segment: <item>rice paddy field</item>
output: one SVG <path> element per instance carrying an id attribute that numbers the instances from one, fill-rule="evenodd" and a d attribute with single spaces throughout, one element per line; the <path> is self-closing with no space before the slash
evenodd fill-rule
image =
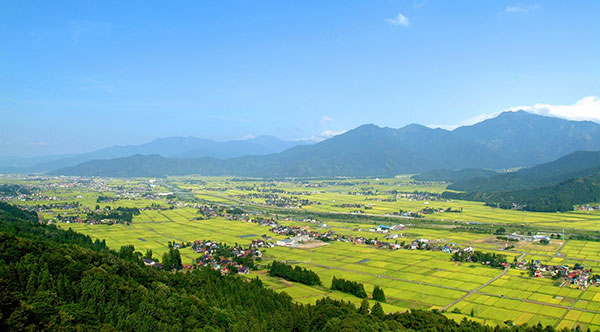
<path id="1" fill-rule="evenodd" d="M 382 239 L 386 235 L 372 231 L 381 221 L 370 220 L 371 216 L 390 216 L 401 211 L 418 211 L 426 207 L 437 209 L 451 209 L 459 212 L 437 212 L 426 215 L 427 223 L 418 219 L 394 217 L 394 224 L 406 224 L 405 229 L 390 232 L 398 235 L 397 242 L 424 239 L 506 255 L 509 262 L 516 258 L 558 265 L 579 263 L 595 270 L 600 270 L 600 242 L 554 239 L 547 245 L 523 241 L 509 243 L 498 239 L 494 234 L 454 229 L 460 225 L 526 226 L 530 229 L 549 229 L 595 233 L 600 227 L 600 212 L 538 213 L 495 209 L 478 202 L 438 200 L 435 195 L 445 190 L 446 184 L 412 182 L 410 178 L 265 181 L 225 178 L 187 177 L 163 179 L 91 179 L 88 185 L 75 185 L 67 178 L 38 180 L 24 179 L 10 180 L 0 179 L 0 183 L 16 183 L 44 188 L 43 197 L 35 200 L 11 199 L 12 203 L 30 207 L 58 203 L 78 202 L 82 207 L 136 207 L 143 210 L 130 224 L 96 225 L 81 223 L 58 223 L 59 227 L 72 229 L 98 239 L 105 239 L 109 247 L 116 249 L 124 245 L 133 245 L 141 253 L 151 248 L 157 258 L 168 250 L 168 241 L 189 242 L 196 240 L 213 240 L 230 244 L 247 244 L 265 234 L 277 240 L 286 238 L 271 232 L 270 228 L 251 223 L 218 217 L 206 220 L 196 220 L 198 212 L 172 191 L 179 190 L 192 194 L 198 204 L 234 206 L 275 216 L 282 225 L 308 227 L 319 232 L 330 230 L 343 235 Z M 387 300 L 383 307 L 386 312 L 402 311 L 412 309 L 441 309 L 451 318 L 461 320 L 465 317 L 492 325 L 501 325 L 508 321 L 518 324 L 541 324 L 571 328 L 575 326 L 600 330 L 600 287 L 590 287 L 585 290 L 557 286 L 552 279 L 530 277 L 527 272 L 513 268 L 505 270 L 474 263 L 454 263 L 448 254 L 438 251 L 404 250 L 388 250 L 342 242 L 333 242 L 312 248 L 276 247 L 265 249 L 262 264 L 278 260 L 308 268 L 320 276 L 324 285 L 312 287 L 267 276 L 265 269 L 254 271 L 245 277 L 259 277 L 269 287 L 289 294 L 298 303 L 312 303 L 325 296 L 360 303 L 361 298 L 329 289 L 333 277 L 362 282 L 369 295 L 375 285 L 384 288 Z M 286 199 L 310 201 L 302 206 L 267 206 L 267 194 Z M 44 220 L 51 221 L 59 214 L 78 215 L 68 208 L 55 208 L 41 213 Z M 191 263 L 197 258 L 189 247 L 181 250 L 184 265 Z M 367 217 L 351 222 L 344 221 L 339 214 L 352 214 L 358 210 Z M 304 211 L 309 219 L 312 213 L 322 213 L 328 218 L 311 222 L 302 221 Z M 96 203 L 99 196 L 120 198 L 115 202 Z M 400 196 L 415 191 L 428 194 L 419 198 Z M 152 210 L 144 208 L 158 204 L 169 209 Z M 287 211 L 294 211 L 294 219 L 285 215 Z"/>
<path id="2" fill-rule="evenodd" d="M 129 225 L 122 224 L 106 225 L 95 225 L 75 223 L 67 224 L 58 224 L 64 228 L 70 228 L 78 232 L 89 235 L 94 238 L 105 239 L 109 247 L 117 249 L 124 245 L 134 245 L 137 250 L 143 252 L 151 248 L 154 254 L 158 257 L 168 250 L 168 242 L 191 242 L 197 240 L 214 240 L 230 244 L 239 244 L 246 245 L 263 234 L 268 234 L 276 239 L 283 239 L 284 237 L 270 233 L 269 229 L 256 224 L 230 221 L 224 218 L 218 218 L 206 220 L 193 220 L 197 215 L 195 209 L 184 208 L 175 210 L 153 211 L 143 211 L 140 216 L 135 216 L 133 222 Z M 190 248 L 185 248 L 180 251 L 185 264 L 190 264 L 197 257 Z"/>
<path id="3" fill-rule="evenodd" d="M 299 209 L 311 212 L 340 213 L 354 213 L 358 210 L 367 215 L 391 215 L 400 211 L 418 211 L 425 208 L 461 210 L 460 213 L 446 213 L 442 212 L 426 215 L 427 219 L 446 221 L 457 221 L 462 222 L 527 225 L 572 229 L 591 230 L 600 230 L 600 211 L 576 211 L 561 213 L 552 213 L 505 210 L 486 206 L 481 202 L 445 200 L 432 197 L 432 199 L 420 199 L 397 197 L 403 193 L 423 192 L 438 194 L 444 191 L 447 184 L 443 183 L 419 182 L 413 181 L 408 176 L 388 179 L 361 179 L 326 181 L 316 180 L 299 182 L 287 181 L 273 181 L 239 180 L 234 182 L 227 178 L 204 178 L 204 185 L 190 185 L 174 179 L 181 187 L 193 191 L 196 197 L 210 201 L 233 202 L 260 205 L 265 205 L 265 198 L 245 198 L 250 194 L 261 194 L 266 189 L 284 191 L 280 196 L 307 200 L 315 203 L 303 206 Z M 369 205 L 369 209 L 352 207 L 341 207 L 345 204 L 356 205 Z M 394 199 L 396 201 L 384 201 Z"/>

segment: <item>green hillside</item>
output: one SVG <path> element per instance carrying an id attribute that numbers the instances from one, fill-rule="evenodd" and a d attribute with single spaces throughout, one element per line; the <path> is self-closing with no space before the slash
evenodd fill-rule
<path id="1" fill-rule="evenodd" d="M 486 178 L 491 177 L 498 174 L 498 172 L 490 170 L 467 168 L 468 169 L 454 170 L 441 169 L 435 170 L 427 171 L 411 177 L 412 179 L 420 181 L 442 181 L 452 183 L 466 181 L 473 179 L 480 178 Z"/>
<path id="2" fill-rule="evenodd" d="M 523 169 L 513 172 L 501 174 L 486 178 L 475 178 L 454 183 L 448 186 L 448 189 L 455 190 L 473 192 L 493 192 L 510 191 L 543 187 L 558 184 L 571 178 L 580 177 L 592 174 L 600 170 L 600 151 L 578 151 L 565 156 L 554 161 Z"/>
<path id="3" fill-rule="evenodd" d="M 589 176 L 573 178 L 558 184 L 550 186 L 538 188 L 503 192 L 472 192 L 464 193 L 444 192 L 442 197 L 446 198 L 468 200 L 482 201 L 491 206 L 496 206 L 507 209 L 516 208 L 531 211 L 546 212 L 569 211 L 573 210 L 574 205 L 579 204 L 591 203 L 600 201 L 600 171 Z"/>

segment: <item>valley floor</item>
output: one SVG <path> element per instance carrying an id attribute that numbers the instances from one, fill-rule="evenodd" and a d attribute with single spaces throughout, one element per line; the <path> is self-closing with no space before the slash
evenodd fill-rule
<path id="1" fill-rule="evenodd" d="M 441 200 L 435 195 L 444 189 L 444 184 L 412 182 L 406 178 L 385 179 L 319 180 L 298 182 L 245 180 L 240 182 L 225 178 L 178 178 L 166 180 L 103 180 L 93 185 L 73 185 L 79 180 L 64 179 L 19 179 L 10 181 L 23 185 L 35 185 L 42 188 L 42 195 L 10 199 L 14 203 L 38 209 L 44 220 L 106 241 L 109 247 L 117 249 L 124 245 L 133 245 L 140 253 L 152 248 L 156 258 L 168 251 L 168 244 L 208 240 L 233 244 L 247 245 L 259 238 L 271 237 L 273 243 L 288 238 L 258 224 L 216 216 L 200 219 L 197 204 L 235 206 L 254 216 L 273 216 L 280 225 L 320 232 L 330 231 L 340 235 L 383 240 L 386 236 L 397 235 L 388 241 L 397 244 L 421 239 L 454 247 L 472 247 L 476 250 L 506 255 L 508 261 L 538 261 L 542 264 L 573 266 L 578 263 L 593 271 L 600 270 L 600 242 L 569 239 L 572 234 L 595 236 L 600 217 L 599 212 L 537 213 L 494 209 L 475 202 Z M 493 268 L 484 264 L 452 261 L 451 254 L 440 251 L 400 249 L 379 249 L 371 245 L 335 241 L 312 246 L 277 246 L 263 249 L 262 267 L 275 259 L 304 267 L 318 273 L 324 286 L 308 286 L 268 276 L 263 268 L 243 276 L 249 278 L 260 277 L 269 287 L 289 294 L 297 302 L 312 303 L 325 296 L 360 303 L 361 299 L 329 288 L 333 277 L 362 282 L 369 295 L 375 286 L 383 287 L 387 300 L 383 307 L 386 312 L 402 311 L 415 308 L 444 310 L 446 315 L 459 320 L 465 317 L 494 325 L 507 322 L 551 325 L 555 327 L 575 327 L 600 329 L 600 287 L 590 286 L 582 290 L 570 285 L 560 285 L 549 277 L 536 278 L 529 275 L 529 271 L 515 267 Z M 129 223 L 84 223 L 84 207 L 94 210 L 95 205 L 116 207 L 136 207 L 143 210 Z M 528 241 L 507 242 L 493 233 L 501 227 L 506 233 L 554 235 L 548 245 Z M 187 247 L 180 250 L 184 264 L 194 265 L 199 255 Z M 383 233 L 379 224 L 404 226 Z M 133 194 L 142 184 L 146 189 L 144 195 Z M 100 196 L 114 197 L 114 201 L 98 202 Z M 193 204 L 184 197 L 194 196 L 197 201 Z M 411 213 L 419 218 L 402 217 Z M 75 201 L 80 205 L 76 209 L 72 206 Z M 152 204 L 163 208 L 151 209 Z M 69 215 L 69 223 L 63 221 Z M 566 237 L 562 239 L 563 227 Z"/>

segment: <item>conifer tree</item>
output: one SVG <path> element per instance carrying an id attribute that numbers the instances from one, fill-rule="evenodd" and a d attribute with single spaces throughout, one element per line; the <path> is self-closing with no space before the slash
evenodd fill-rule
<path id="1" fill-rule="evenodd" d="M 358 311 L 359 313 L 364 315 L 368 315 L 370 311 L 369 308 L 369 303 L 367 299 L 363 299 L 361 302 L 361 304 Z"/>
<path id="2" fill-rule="evenodd" d="M 381 305 L 379 302 L 376 302 L 371 309 L 371 315 L 376 318 L 381 319 L 385 318 L 385 314 Z"/>

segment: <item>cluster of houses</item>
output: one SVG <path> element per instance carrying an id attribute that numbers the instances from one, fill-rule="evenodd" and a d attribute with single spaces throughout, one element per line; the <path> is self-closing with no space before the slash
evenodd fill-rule
<path id="1" fill-rule="evenodd" d="M 284 226 L 277 224 L 271 228 L 271 232 L 282 235 L 291 237 L 284 240 L 277 241 L 276 245 L 285 246 L 295 246 L 301 243 L 312 241 L 323 241 L 328 242 L 337 240 L 337 235 L 334 231 L 330 230 L 323 233 L 318 232 L 310 230 L 310 226 Z"/>
<path id="2" fill-rule="evenodd" d="M 198 209 L 197 214 L 199 214 L 203 217 L 198 217 L 195 219 L 209 219 L 217 217 L 222 215 L 223 211 L 223 209 L 217 206 L 213 205 L 201 205 L 203 206 L 195 207 Z"/>
<path id="3" fill-rule="evenodd" d="M 380 224 L 376 227 L 378 228 L 369 228 L 369 232 L 374 232 L 386 234 L 392 231 L 401 231 L 405 230 L 406 226 L 404 224 L 400 224 L 389 226 Z M 361 229 L 357 229 L 358 232 Z M 397 235 L 396 237 L 393 238 L 397 238 Z"/>
<path id="4" fill-rule="evenodd" d="M 434 201 L 439 200 L 442 198 L 439 194 L 427 192 L 420 192 L 417 191 L 413 192 L 407 192 L 397 193 L 396 198 L 408 199 L 410 201 L 414 200 L 419 201 Z"/>
<path id="5" fill-rule="evenodd" d="M 318 188 L 334 187 L 341 186 L 353 186 L 370 185 L 370 181 L 329 181 L 311 182 L 305 181 L 301 183 L 303 187 Z"/>
<path id="6" fill-rule="evenodd" d="M 600 210 L 600 205 L 596 205 L 584 204 L 586 205 L 575 206 L 575 210 L 584 211 L 595 211 Z"/>
<path id="7" fill-rule="evenodd" d="M 405 218 L 423 218 L 425 214 L 440 213 L 446 213 L 451 212 L 458 213 L 462 212 L 462 209 L 454 210 L 450 207 L 446 208 L 433 208 L 427 207 L 416 211 L 409 211 L 401 210 L 384 214 L 387 216 L 397 216 Z M 429 202 L 424 202 L 427 203 Z"/>
<path id="8" fill-rule="evenodd" d="M 337 234 L 334 230 L 328 230 L 324 232 L 312 231 L 310 226 L 286 226 L 278 224 L 275 220 L 268 218 L 261 217 L 253 218 L 243 217 L 242 220 L 247 222 L 256 223 L 263 226 L 269 227 L 271 232 L 288 237 L 286 239 L 276 241 L 276 245 L 280 246 L 293 247 L 306 242 L 315 241 L 331 242 L 335 241 L 372 245 L 378 248 L 393 249 L 398 249 L 402 248 L 399 244 L 368 237 Z M 380 225 L 372 230 L 375 232 L 389 235 L 386 240 L 396 239 L 402 236 L 401 234 L 392 234 L 391 231 L 400 231 L 405 229 L 405 224 L 392 225 L 394 226 Z M 322 229 L 329 227 L 325 224 L 321 224 L 317 221 L 312 219 L 305 219 L 303 222 L 315 224 L 319 224 L 315 229 Z M 356 228 L 355 231 L 361 231 Z"/>
<path id="9" fill-rule="evenodd" d="M 456 253 L 461 254 L 463 253 L 468 255 L 474 251 L 473 247 L 469 246 L 462 248 L 458 247 L 453 243 L 445 243 L 447 242 L 437 240 L 433 241 L 428 239 L 421 238 L 412 241 L 412 242 L 404 244 L 402 247 L 406 249 L 415 250 L 419 250 L 440 251 L 445 253 L 454 254 Z"/>
<path id="10" fill-rule="evenodd" d="M 592 275 L 591 269 L 586 269 L 583 265 L 575 264 L 572 268 L 567 265 L 550 265 L 542 264 L 540 260 L 537 260 L 528 262 L 525 260 L 521 260 L 513 263 L 514 267 L 521 270 L 529 270 L 531 275 L 538 278 L 551 278 L 557 280 L 562 280 L 560 287 L 570 285 L 584 291 L 588 286 L 600 286 L 600 275 Z"/>
<path id="11" fill-rule="evenodd" d="M 385 198 L 377 197 L 375 198 L 366 198 L 367 201 L 387 202 L 396 202 L 397 200 L 396 198 L 392 197 Z"/>
<path id="12" fill-rule="evenodd" d="M 277 194 L 296 195 L 310 195 L 315 192 L 313 191 L 291 191 L 279 188 L 268 188 L 253 186 L 237 186 L 233 189 L 250 192 L 269 193 Z"/>
<path id="13" fill-rule="evenodd" d="M 260 199 L 264 199 L 264 204 L 270 206 L 282 207 L 287 208 L 301 208 L 302 206 L 306 206 L 316 204 L 318 205 L 323 203 L 316 201 L 312 201 L 304 198 L 300 198 L 295 196 L 285 196 L 274 193 L 250 193 L 246 194 L 235 195 L 238 198 L 244 200 Z"/>
<path id="14" fill-rule="evenodd" d="M 262 239 L 254 240 L 250 246 L 245 248 L 238 245 L 232 246 L 228 246 L 212 241 L 194 241 L 191 247 L 194 252 L 201 255 L 196 261 L 196 267 L 202 267 L 207 266 L 224 274 L 236 273 L 243 274 L 247 274 L 254 265 L 254 260 L 263 256 L 260 248 L 272 246 L 272 243 L 266 241 L 264 235 Z M 183 266 L 188 269 L 193 268 L 192 266 Z"/>
<path id="15" fill-rule="evenodd" d="M 384 240 L 380 240 L 376 238 L 369 238 L 362 236 L 358 236 L 339 234 L 332 230 L 329 230 L 323 233 L 313 231 L 307 226 L 283 226 L 278 224 L 270 229 L 272 232 L 290 237 L 284 240 L 280 240 L 276 242 L 277 245 L 291 247 L 310 241 L 320 241 L 329 242 L 336 241 L 349 243 L 370 245 L 380 249 L 388 249 L 395 250 L 403 248 L 409 249 L 410 247 L 400 243 L 385 240 L 395 240 L 404 235 L 391 232 L 389 231 L 397 231 L 405 229 L 405 226 L 401 224 L 392 226 L 380 225 L 376 228 L 371 229 L 372 231 L 388 235 L 385 236 Z M 317 228 L 322 228 L 327 227 L 324 223 Z M 361 231 L 356 228 L 355 231 Z"/>
<path id="16" fill-rule="evenodd" d="M 333 207 L 350 208 L 354 208 L 367 209 L 371 209 L 376 205 L 374 204 L 370 204 L 352 203 L 346 203 L 342 204 L 332 205 Z"/>

